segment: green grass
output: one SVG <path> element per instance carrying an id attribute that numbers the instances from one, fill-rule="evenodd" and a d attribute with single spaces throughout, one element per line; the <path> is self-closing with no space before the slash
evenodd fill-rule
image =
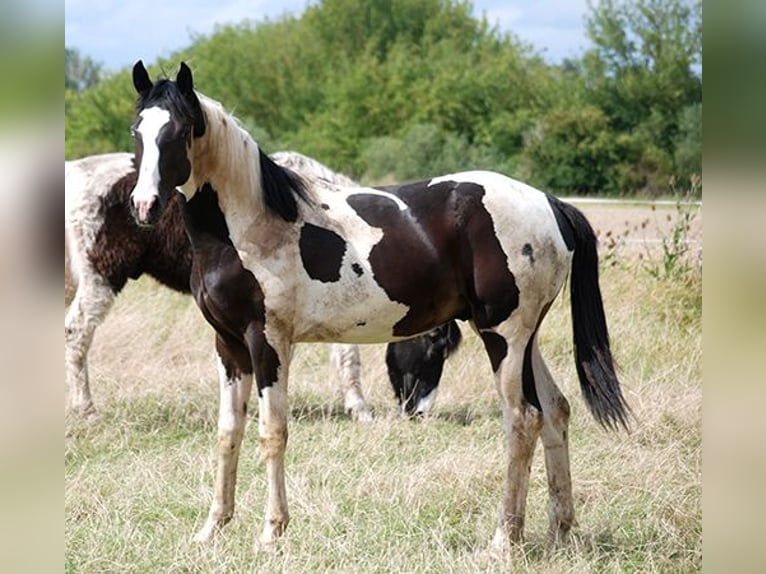
<path id="1" fill-rule="evenodd" d="M 276 553 L 262 553 L 253 548 L 263 518 L 265 481 L 256 446 L 257 429 L 251 413 L 241 458 L 235 518 L 216 541 L 206 546 L 193 543 L 190 536 L 203 524 L 212 493 L 217 406 L 217 387 L 210 331 L 191 301 L 143 279 L 129 287 L 97 335 L 90 363 L 93 394 L 101 416 L 92 422 L 68 418 L 65 456 L 66 572 L 495 572 L 693 572 L 701 570 L 701 303 L 699 283 L 662 282 L 637 268 L 624 265 L 604 270 L 602 281 L 614 352 L 620 363 L 625 394 L 637 418 L 632 434 L 604 432 L 589 416 L 580 395 L 572 360 L 569 306 L 566 296 L 554 305 L 541 333 L 542 352 L 572 406 L 570 434 L 577 525 L 567 546 L 547 548 L 547 490 L 541 446 L 532 467 L 525 544 L 505 555 L 489 551 L 500 501 L 506 460 L 501 417 L 488 363 L 475 336 L 464 328 L 465 345 L 448 363 L 432 418 L 417 423 L 398 418 L 385 371 L 382 346 L 362 347 L 363 387 L 377 419 L 368 426 L 348 420 L 328 379 L 326 346 L 299 346 L 291 371 L 291 423 L 286 465 L 291 524 Z"/>

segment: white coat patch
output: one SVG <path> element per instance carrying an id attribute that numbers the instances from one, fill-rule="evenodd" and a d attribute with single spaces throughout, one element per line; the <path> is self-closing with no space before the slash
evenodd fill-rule
<path id="1" fill-rule="evenodd" d="M 143 147 L 143 154 L 136 186 L 132 194 L 135 201 L 148 202 L 159 193 L 158 189 L 160 181 L 159 165 L 160 151 L 157 142 L 159 132 L 170 120 L 170 112 L 155 106 L 140 112 L 141 120 L 136 130 L 141 136 Z"/>

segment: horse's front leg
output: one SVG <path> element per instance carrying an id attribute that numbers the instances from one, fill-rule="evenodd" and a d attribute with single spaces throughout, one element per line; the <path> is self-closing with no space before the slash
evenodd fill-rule
<path id="1" fill-rule="evenodd" d="M 289 520 L 285 483 L 284 457 L 288 435 L 287 424 L 288 411 L 287 388 L 291 344 L 285 340 L 275 341 L 267 338 L 261 329 L 250 329 L 246 335 L 252 356 L 259 397 L 259 434 L 261 455 L 266 467 L 267 497 L 263 529 L 260 539 L 261 546 L 266 549 L 270 549 L 274 543 L 286 530 Z"/>
<path id="2" fill-rule="evenodd" d="M 220 529 L 231 520 L 234 511 L 237 470 L 241 444 L 245 429 L 247 406 L 252 386 L 252 369 L 249 355 L 243 347 L 228 344 L 218 336 L 216 342 L 220 392 L 218 427 L 217 462 L 214 496 L 207 520 L 195 537 L 196 541 L 202 542 L 211 540 Z"/>

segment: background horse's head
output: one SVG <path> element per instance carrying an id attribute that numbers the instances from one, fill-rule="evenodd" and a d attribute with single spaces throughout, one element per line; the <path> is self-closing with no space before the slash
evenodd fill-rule
<path id="1" fill-rule="evenodd" d="M 175 81 L 163 78 L 153 83 L 140 59 L 133 68 L 133 84 L 138 94 L 136 119 L 131 129 L 135 142 L 135 159 L 138 172 L 138 181 L 131 195 L 131 210 L 134 218 L 139 225 L 152 225 L 156 223 L 169 198 L 176 188 L 186 183 L 191 174 L 192 167 L 189 155 L 192 139 L 203 136 L 206 128 L 205 118 L 198 98 L 194 90 L 191 70 L 182 62 Z"/>

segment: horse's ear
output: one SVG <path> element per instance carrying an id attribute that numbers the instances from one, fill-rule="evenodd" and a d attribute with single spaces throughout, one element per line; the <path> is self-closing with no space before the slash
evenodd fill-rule
<path id="1" fill-rule="evenodd" d="M 145 67 L 141 59 L 133 67 L 132 75 L 134 87 L 139 94 L 144 95 L 154 86 Z"/>
<path id="2" fill-rule="evenodd" d="M 194 111 L 194 129 L 193 133 L 195 137 L 201 137 L 205 132 L 206 128 L 204 116 L 199 100 L 194 90 L 192 72 L 185 62 L 181 62 L 178 74 L 177 73 L 176 82 L 181 93 L 191 104 Z"/>
<path id="3" fill-rule="evenodd" d="M 186 96 L 192 96 L 194 92 L 192 73 L 189 67 L 183 62 L 181 62 L 179 71 L 177 75 L 176 82 L 182 94 Z"/>

